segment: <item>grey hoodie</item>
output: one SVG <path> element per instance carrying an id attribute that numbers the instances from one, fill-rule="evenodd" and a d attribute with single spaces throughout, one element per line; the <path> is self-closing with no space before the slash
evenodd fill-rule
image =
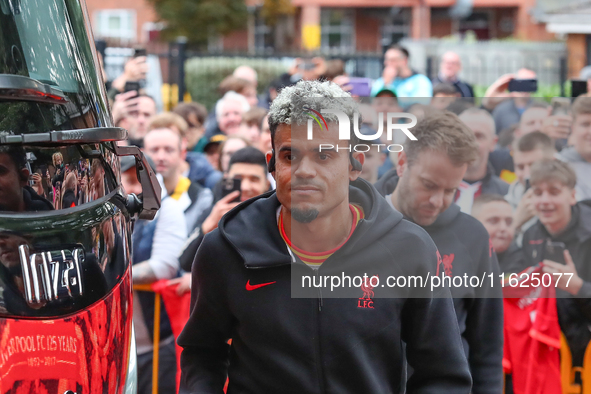
<path id="1" fill-rule="evenodd" d="M 575 171 L 577 176 L 576 195 L 578 201 L 582 200 L 591 199 L 591 163 L 584 160 L 574 147 L 568 147 L 560 152 L 559 157 L 562 160 L 570 164 Z"/>

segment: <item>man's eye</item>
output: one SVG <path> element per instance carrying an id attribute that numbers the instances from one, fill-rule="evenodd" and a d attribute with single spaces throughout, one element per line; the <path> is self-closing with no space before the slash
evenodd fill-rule
<path id="1" fill-rule="evenodd" d="M 291 154 L 287 154 L 284 156 L 286 161 L 292 161 L 296 159 L 295 155 Z"/>
<path id="2" fill-rule="evenodd" d="M 320 160 L 326 160 L 328 159 L 328 155 L 324 153 L 319 153 L 318 157 L 319 157 Z"/>

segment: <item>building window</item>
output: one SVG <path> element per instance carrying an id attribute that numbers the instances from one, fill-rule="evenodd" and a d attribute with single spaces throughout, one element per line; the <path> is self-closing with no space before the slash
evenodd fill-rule
<path id="1" fill-rule="evenodd" d="M 487 40 L 495 37 L 491 28 L 491 13 L 485 11 L 483 12 L 473 12 L 468 18 L 459 21 L 459 27 L 458 32 L 463 36 L 469 31 L 473 31 L 475 35 L 478 40 Z"/>
<path id="2" fill-rule="evenodd" d="M 142 27 L 143 41 L 148 42 L 155 42 L 160 40 L 160 32 L 164 29 L 165 25 L 163 22 L 145 22 Z"/>
<path id="3" fill-rule="evenodd" d="M 382 45 L 385 46 L 396 44 L 401 40 L 409 36 L 410 30 L 409 20 L 411 20 L 410 9 L 407 8 L 403 9 L 398 8 L 393 11 L 391 10 L 385 18 L 381 28 Z"/>
<path id="4" fill-rule="evenodd" d="M 354 9 L 339 9 L 323 8 L 321 11 L 321 48 L 325 50 L 340 52 L 350 52 L 354 51 Z"/>
<path id="5" fill-rule="evenodd" d="M 273 31 L 272 27 L 267 25 L 264 19 L 261 15 L 260 8 L 257 8 L 254 14 L 254 44 L 256 52 L 268 52 L 274 50 L 273 35 Z"/>
<path id="6" fill-rule="evenodd" d="M 136 10 L 120 9 L 115 10 L 105 10 L 97 11 L 95 15 L 95 34 L 97 37 L 104 38 L 120 39 L 122 41 L 136 41 Z"/>

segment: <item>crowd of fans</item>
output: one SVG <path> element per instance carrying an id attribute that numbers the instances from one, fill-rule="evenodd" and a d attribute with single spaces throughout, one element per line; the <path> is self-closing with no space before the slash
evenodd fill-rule
<path id="1" fill-rule="evenodd" d="M 429 232 L 445 259 L 448 233 L 453 232 L 466 250 L 489 247 L 486 239 L 478 238 L 483 224 L 498 258 L 480 260 L 456 251 L 456 266 L 464 265 L 464 272 L 518 273 L 539 263 L 545 241 L 564 242 L 568 251 L 565 263 L 544 261 L 543 272 L 573 273 L 571 287 L 559 282 L 557 291 L 567 294 L 556 303 L 560 325 L 572 349 L 574 365 L 581 365 L 585 348 L 591 336 L 587 326 L 591 321 L 591 204 L 583 200 L 591 199 L 591 97 L 579 97 L 563 112 L 545 101 L 534 99 L 529 92 L 507 92 L 511 79 L 536 79 L 534 71 L 523 69 L 501 77 L 490 86 L 482 99 L 475 98 L 472 86 L 459 78 L 462 60 L 452 51 L 442 56 L 438 75 L 433 81 L 409 68 L 409 51 L 398 45 L 386 50 L 383 74 L 371 87 L 371 103 L 362 102 L 362 133 L 370 135 L 387 126 L 386 112 L 416 114 L 426 142 L 413 151 L 402 132 L 392 142 L 405 145 L 405 151 L 397 153 L 372 148 L 366 152 L 361 177 L 378 188 L 397 210 Z M 126 82 L 144 79 L 147 71 L 144 57 L 130 59 L 123 74 L 112 83 L 110 94 L 115 125 L 128 129 L 129 143 L 142 147 L 154 166 L 163 187 L 163 207 L 153 222 L 136 221 L 133 237 L 134 255 L 133 283 L 149 283 L 168 278 L 179 284 L 178 293 L 189 292 L 191 264 L 204 235 L 214 230 L 223 215 L 243 201 L 272 190 L 276 182 L 267 170 L 265 154 L 272 149 L 267 109 L 283 88 L 304 80 L 331 80 L 347 92 L 352 89 L 341 61 L 318 59 L 298 60 L 288 72 L 272 82 L 264 94 L 257 98 L 257 73 L 251 67 L 241 66 L 219 84 L 219 100 L 210 112 L 200 103 L 181 103 L 170 112 L 158 113 L 155 101 L 140 91 L 124 91 Z M 473 393 L 497 392 L 501 367 L 503 302 L 499 299 L 455 306 L 474 380 Z M 154 302 L 143 294 L 133 309 L 140 368 L 138 393 L 151 393 L 152 311 Z M 53 163 L 60 171 L 50 182 L 62 191 L 53 196 L 54 205 L 68 206 L 73 195 L 82 198 L 93 190 L 92 171 L 85 162 L 64 166 L 56 156 Z M 161 323 L 160 392 L 174 392 L 174 340 L 165 313 Z M 133 163 L 122 160 L 122 183 L 127 193 L 141 192 Z M 520 386 L 519 369 L 513 368 L 513 383 Z M 240 180 L 239 188 L 228 189 L 229 180 Z M 469 299 L 470 295 L 453 293 L 453 297 Z M 441 156 L 423 152 L 445 150 Z M 377 139 L 373 143 L 393 143 Z M 40 186 L 37 194 L 46 193 Z M 501 331 L 494 332 L 495 323 Z"/>

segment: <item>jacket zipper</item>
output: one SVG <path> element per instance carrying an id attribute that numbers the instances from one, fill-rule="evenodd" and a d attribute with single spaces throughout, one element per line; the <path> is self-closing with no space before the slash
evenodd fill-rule
<path id="1" fill-rule="evenodd" d="M 317 297 L 318 310 L 315 314 L 316 318 L 316 329 L 317 337 L 315 342 L 317 363 L 316 369 L 317 371 L 320 390 L 321 394 L 325 392 L 323 371 L 321 359 L 320 330 L 321 332 L 320 321 L 320 316 L 323 304 L 321 288 L 317 288 L 318 298 Z M 319 278 L 319 267 L 315 272 L 316 277 Z"/>
<path id="2" fill-rule="evenodd" d="M 316 329 L 316 337 L 314 342 L 315 352 L 316 353 L 315 357 L 317 361 L 316 366 L 316 372 L 318 376 L 318 384 L 320 389 L 320 393 L 325 393 L 324 381 L 322 365 L 321 360 L 320 337 L 320 314 L 322 309 L 323 303 L 321 289 L 317 287 L 317 295 L 318 293 L 317 302 L 318 309 L 319 310 L 315 311 Z M 286 245 L 288 253 L 291 257 L 292 263 L 297 264 L 301 264 L 305 266 L 309 269 L 315 272 L 315 275 L 318 279 L 319 275 L 319 270 L 314 270 L 302 262 L 297 261 L 297 260 L 290 248 Z"/>

